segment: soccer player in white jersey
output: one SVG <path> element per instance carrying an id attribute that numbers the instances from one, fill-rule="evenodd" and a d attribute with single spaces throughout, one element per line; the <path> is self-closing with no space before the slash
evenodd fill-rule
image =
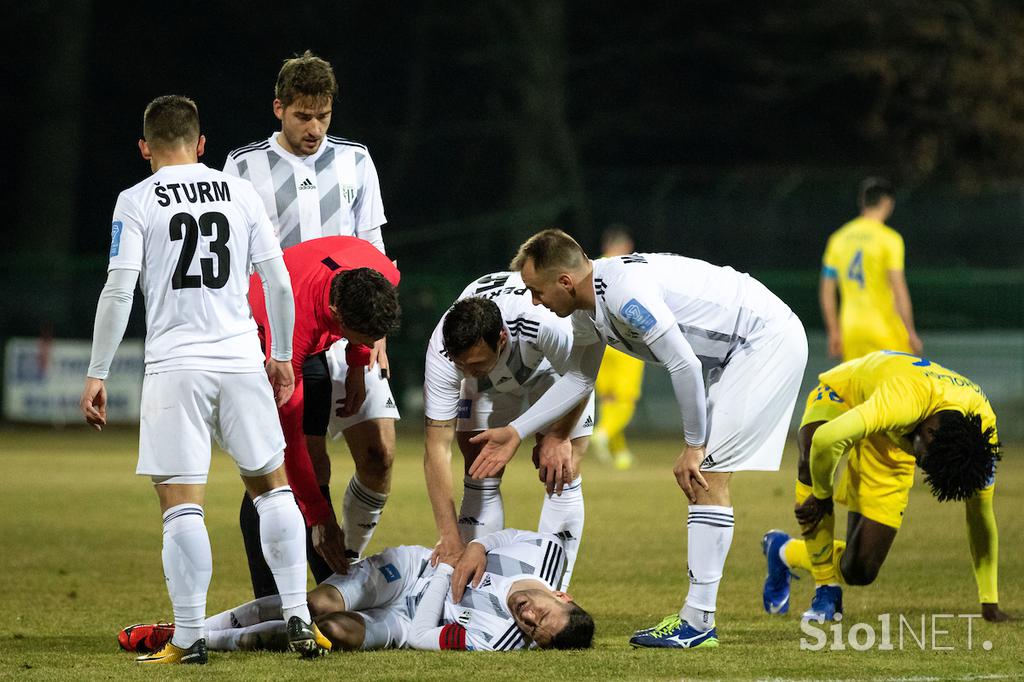
<path id="1" fill-rule="evenodd" d="M 784 303 L 748 274 L 671 254 L 634 254 L 592 261 L 569 235 L 554 229 L 535 234 L 521 246 L 512 264 L 531 291 L 535 302 L 573 321 L 574 343 L 568 372 L 528 411 L 505 428 L 488 430 L 473 440 L 485 446 L 468 473 L 475 478 L 490 476 L 510 459 L 523 436 L 560 417 L 593 388 L 605 344 L 668 370 L 683 422 L 685 444 L 673 467 L 677 482 L 689 500 L 687 558 L 690 589 L 682 609 L 653 628 L 637 631 L 629 642 L 635 646 L 688 648 L 718 645 L 715 615 L 718 588 L 733 533 L 734 519 L 728 484 L 732 472 L 751 470 L 778 470 L 807 355 L 806 337 L 800 321 Z"/>
<path id="2" fill-rule="evenodd" d="M 469 438 L 488 428 L 509 423 L 542 395 L 567 368 L 573 339 L 571 323 L 534 304 L 518 272 L 498 272 L 482 277 L 468 286 L 437 324 L 427 348 L 425 367 L 425 476 L 440 539 L 433 558 L 454 564 L 468 541 L 504 528 L 504 510 L 500 487 L 502 471 L 480 481 L 465 477 L 461 508 L 457 518 L 454 510 L 450 464 L 452 440 L 456 437 L 468 471 L 480 449 Z M 569 483 L 562 484 L 559 471 L 542 469 L 542 479 L 548 483 L 539 523 L 539 531 L 558 534 L 564 539 L 568 562 L 561 588 L 567 589 L 577 555 L 584 523 L 584 505 L 579 468 L 594 424 L 594 397 L 586 395 L 571 412 L 550 427 L 537 433 L 537 440 L 571 453 Z"/>
<path id="3" fill-rule="evenodd" d="M 512 651 L 529 648 L 580 649 L 591 647 L 594 629 L 593 618 L 557 586 L 566 562 L 560 537 L 548 534 L 506 529 L 470 542 L 458 566 L 442 563 L 435 567 L 430 564 L 431 549 L 420 546 L 392 547 L 352 565 L 347 575 L 334 574 L 309 594 L 309 606 L 319 626 L 334 648 L 347 651 L 402 648 L 426 650 Z M 281 649 L 286 638 L 278 597 L 272 596 L 258 599 L 207 619 L 211 649 L 236 650 Z M 154 647 L 174 631 L 165 624 L 126 627 L 119 638 L 124 648 L 138 650 Z"/>
<path id="4" fill-rule="evenodd" d="M 138 474 L 152 477 L 163 516 L 163 568 L 177 626 L 173 639 L 158 651 L 138 658 L 139 663 L 205 663 L 207 659 L 204 630 L 206 596 L 212 573 L 211 551 L 202 506 L 211 453 L 211 434 L 230 452 L 261 518 L 261 546 L 279 589 L 290 647 L 308 656 L 323 654 L 329 646 L 312 623 L 305 599 L 303 520 L 287 482 L 283 464 L 284 441 L 274 405 L 288 400 L 295 386 L 290 360 L 294 313 L 291 288 L 279 246 L 251 184 L 197 163 L 205 147 L 195 103 L 182 96 L 163 96 L 152 101 L 145 110 L 141 155 L 149 161 L 154 175 L 120 194 L 114 210 L 108 277 L 98 303 L 91 360 L 81 400 L 84 417 L 99 430 L 106 422 L 106 376 L 127 324 L 136 283 L 140 282 L 146 303 L 146 372 L 142 395 Z M 264 283 L 274 331 L 274 346 L 266 366 L 247 301 L 250 266 L 256 267 Z"/>
<path id="5" fill-rule="evenodd" d="M 386 221 L 376 169 L 367 148 L 360 143 L 327 134 L 338 86 L 331 64 L 309 52 L 285 61 L 277 77 L 273 110 L 282 127 L 268 138 L 236 149 L 227 158 L 224 171 L 251 181 L 259 194 L 283 248 L 317 238 L 336 235 L 363 238 L 384 253 L 381 227 Z M 344 495 L 342 511 L 345 545 L 351 558 L 362 554 L 381 515 L 389 490 L 395 443 L 395 422 L 400 416 L 388 381 L 389 369 L 384 339 L 376 343 L 364 380 L 366 398 L 361 404 L 345 398 L 345 379 L 349 369 L 345 356 L 345 339 L 326 352 L 311 356 L 303 365 L 305 400 L 304 427 L 307 445 L 324 497 L 330 502 L 330 464 L 325 439 L 344 437 L 357 467 Z M 255 597 L 274 593 L 274 583 L 258 549 L 258 519 L 246 497 L 242 500 L 241 521 Z M 307 553 L 314 576 L 318 582 L 333 571 L 309 543 Z"/>

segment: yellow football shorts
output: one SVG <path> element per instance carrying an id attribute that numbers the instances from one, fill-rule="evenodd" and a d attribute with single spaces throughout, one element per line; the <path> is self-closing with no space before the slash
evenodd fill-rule
<path id="1" fill-rule="evenodd" d="M 909 492 L 914 483 L 915 463 L 913 456 L 897 447 L 883 435 L 877 434 L 855 443 L 848 453 L 846 466 L 835 486 L 835 502 L 846 505 L 850 511 L 856 512 L 875 522 L 899 529 L 909 500 Z M 832 420 L 851 409 L 828 385 L 820 384 L 809 394 L 800 427 L 815 422 Z"/>

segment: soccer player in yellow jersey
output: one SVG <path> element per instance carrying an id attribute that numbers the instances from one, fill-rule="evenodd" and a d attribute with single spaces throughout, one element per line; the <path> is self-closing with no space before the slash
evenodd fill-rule
<path id="1" fill-rule="evenodd" d="M 790 569 L 801 568 L 811 571 L 816 583 L 815 595 L 804 619 L 833 620 L 842 610 L 841 580 L 850 586 L 873 583 L 900 528 L 917 465 L 938 501 L 965 500 L 969 544 L 983 617 L 990 622 L 1009 618 L 999 609 L 997 585 L 998 536 L 993 507 L 995 465 L 999 455 L 995 415 L 979 385 L 929 360 L 894 351 L 879 351 L 842 364 L 818 376 L 821 384 L 809 394 L 798 437 L 799 458 L 795 511 L 803 539 L 792 539 L 783 531 L 768 531 L 762 544 L 769 565 L 764 590 L 764 607 L 770 614 L 788 611 Z M 833 499 L 848 506 L 846 542 L 834 539 Z M 839 458 L 849 450 L 848 464 L 839 484 L 832 485 Z"/>
<path id="2" fill-rule="evenodd" d="M 888 349 L 920 354 L 924 346 L 915 331 L 911 301 L 904 274 L 904 243 L 900 234 L 885 224 L 895 207 L 892 186 L 881 178 L 868 178 L 861 185 L 858 198 L 861 215 L 830 235 L 825 251 L 819 290 L 819 299 L 828 337 L 829 356 L 850 360 L 876 350 Z M 838 315 L 836 297 L 837 289 L 841 300 Z"/>
<path id="3" fill-rule="evenodd" d="M 617 469 L 624 470 L 632 466 L 634 458 L 626 442 L 625 431 L 635 412 L 636 403 L 640 397 L 643 378 L 644 362 L 608 346 L 605 351 L 595 385 L 595 394 L 599 407 L 599 420 L 591 438 L 591 446 L 600 460 L 611 461 Z M 602 235 L 602 257 L 607 258 L 631 254 L 634 249 L 634 242 L 625 226 L 615 224 L 608 227 Z"/>

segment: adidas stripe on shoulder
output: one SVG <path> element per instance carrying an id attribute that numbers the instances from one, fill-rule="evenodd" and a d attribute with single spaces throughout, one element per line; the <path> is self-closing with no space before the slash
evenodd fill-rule
<path id="1" fill-rule="evenodd" d="M 358 142 L 337 136 L 327 135 L 327 140 L 333 144 L 357 147 L 367 152 L 367 146 Z"/>
<path id="2" fill-rule="evenodd" d="M 242 156 L 251 152 L 261 150 L 265 150 L 270 148 L 270 144 L 268 140 L 264 139 L 259 141 L 254 142 L 236 149 L 229 153 L 229 157 L 236 160 Z"/>

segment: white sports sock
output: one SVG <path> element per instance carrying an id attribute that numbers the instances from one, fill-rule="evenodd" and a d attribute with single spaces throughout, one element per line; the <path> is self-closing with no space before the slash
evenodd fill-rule
<path id="1" fill-rule="evenodd" d="M 501 478 L 487 478 L 479 480 L 466 476 L 464 480 L 464 492 L 460 509 L 458 523 L 460 535 L 463 541 L 467 542 L 494 532 L 504 529 L 504 516 L 503 501 L 500 489 Z"/>
<path id="2" fill-rule="evenodd" d="M 212 573 L 212 555 L 202 507 L 192 502 L 171 507 L 163 515 L 163 541 L 162 560 L 165 577 L 174 615 L 175 627 L 172 643 L 179 648 L 188 648 L 197 640 L 203 637 L 207 593 Z"/>
<path id="3" fill-rule="evenodd" d="M 345 537 L 346 549 L 358 556 L 362 555 L 372 536 L 382 514 L 388 495 L 371 490 L 360 481 L 354 473 L 346 490 L 343 500 L 343 529 Z"/>
<path id="4" fill-rule="evenodd" d="M 734 531 L 733 508 L 713 505 L 689 505 L 687 558 L 690 587 L 684 606 L 680 613 L 681 618 L 698 630 L 707 631 L 715 625 L 714 614 L 716 608 L 717 594 Z"/>
<path id="5" fill-rule="evenodd" d="M 560 586 L 556 586 L 559 590 L 567 591 L 580 545 L 584 523 L 584 502 L 581 484 L 583 477 L 579 476 L 563 488 L 562 496 L 555 494 L 545 496 L 537 531 L 559 535 L 563 540 L 563 544 L 566 554 L 566 567 Z"/>
<path id="6" fill-rule="evenodd" d="M 283 650 L 287 648 L 287 630 L 285 620 L 271 620 L 243 627 L 223 629 L 207 629 L 207 649 L 222 651 L 247 650 Z"/>
<path id="7" fill-rule="evenodd" d="M 279 592 L 283 618 L 286 622 L 294 614 L 308 624 L 311 620 L 306 601 L 306 543 L 304 523 L 290 487 L 284 486 L 269 491 L 252 500 L 260 518 L 260 536 L 264 557 L 274 577 Z"/>
<path id="8" fill-rule="evenodd" d="M 206 619 L 206 627 L 207 631 L 245 627 L 262 622 L 283 619 L 280 595 L 268 595 L 251 601 L 229 610 L 224 611 Z"/>

